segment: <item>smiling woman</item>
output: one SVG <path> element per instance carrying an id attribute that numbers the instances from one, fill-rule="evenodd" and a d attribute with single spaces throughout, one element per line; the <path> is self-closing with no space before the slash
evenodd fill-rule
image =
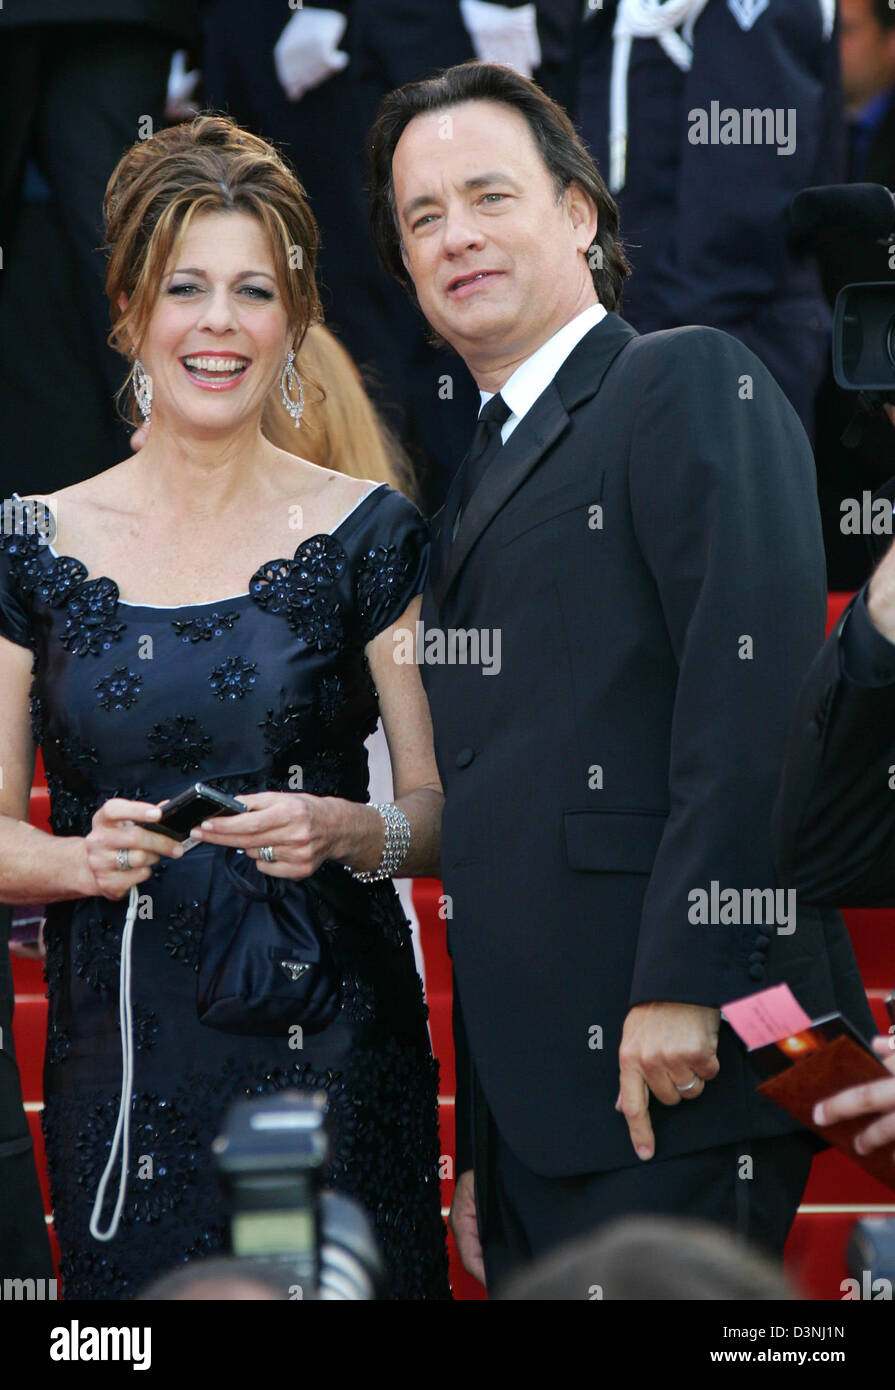
<path id="1" fill-rule="evenodd" d="M 130 1298 L 154 1275 L 222 1248 L 228 1234 L 210 1159 L 211 1144 L 233 1099 L 293 1087 L 326 1092 L 331 1139 L 327 1185 L 350 1193 L 367 1208 L 379 1236 L 392 1298 L 450 1297 L 438 1184 L 437 1078 L 408 925 L 389 874 L 436 874 L 442 798 L 419 668 L 392 661 L 394 628 L 414 628 L 428 562 L 428 532 L 416 507 L 387 483 L 343 474 L 280 448 L 261 430 L 274 391 L 294 419 L 302 401 L 292 357 L 320 312 L 314 276 L 317 232 L 299 181 L 273 148 L 222 117 L 205 115 L 135 145 L 115 168 L 105 196 L 113 343 L 133 361 L 134 404 L 151 418 L 145 444 L 131 458 L 58 494 L 50 507 L 22 507 L 14 529 L 0 534 L 0 767 L 0 902 L 45 903 L 49 1013 L 43 1120 L 65 1298 Z M 237 848 L 280 902 L 313 901 L 317 935 L 331 961 L 339 1012 L 324 1025 L 293 996 L 289 1025 L 248 1034 L 199 1021 L 196 981 L 208 908 Z M 200 779 L 244 802 L 246 811 L 191 827 L 191 849 L 153 830 L 160 804 Z M 370 807 L 366 740 L 381 716 L 388 743 L 396 802 Z M 43 749 L 54 835 L 27 823 L 35 744 Z M 132 1126 L 134 1171 L 112 1165 L 110 1143 Z M 297 952 L 273 960 L 281 991 L 296 981 Z"/>
<path id="2" fill-rule="evenodd" d="M 251 222 L 258 259 L 237 267 L 225 289 L 248 305 L 265 306 L 277 299 L 282 329 L 290 328 L 286 350 L 298 351 L 309 324 L 322 316 L 314 272 L 320 235 L 298 179 L 270 145 L 223 117 L 203 114 L 190 123 L 159 132 L 149 141 L 137 143 L 125 154 L 109 180 L 104 205 L 109 256 L 106 286 L 114 320 L 109 342 L 131 359 L 145 352 L 144 337 L 162 292 L 176 301 L 205 303 L 214 292 L 208 269 L 189 255 L 189 231 L 193 221 L 214 214 L 240 214 Z M 205 358 L 234 355 L 197 341 L 193 345 Z M 223 325 L 223 299 L 213 305 L 212 312 Z"/>

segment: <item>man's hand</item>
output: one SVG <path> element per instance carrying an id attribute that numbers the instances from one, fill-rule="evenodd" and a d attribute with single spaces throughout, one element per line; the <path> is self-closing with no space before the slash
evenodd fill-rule
<path id="1" fill-rule="evenodd" d="M 706 1082 L 714 1078 L 720 1069 L 716 1054 L 721 1012 L 716 1008 L 682 1003 L 654 1002 L 634 1006 L 626 1016 L 620 1050 L 620 1088 L 616 1106 L 625 1116 L 635 1151 L 645 1160 L 654 1156 L 655 1144 L 648 1108 L 650 1092 L 663 1104 L 676 1105 L 683 1100 L 695 1100 L 702 1094 Z"/>
<path id="2" fill-rule="evenodd" d="M 864 1114 L 876 1114 L 880 1117 L 856 1135 L 854 1142 L 855 1151 L 859 1154 L 866 1154 L 885 1146 L 895 1144 L 895 1039 L 891 1035 L 875 1038 L 872 1045 L 893 1076 L 892 1080 L 882 1079 L 847 1089 L 816 1105 L 813 1114 L 814 1123 L 825 1125 Z"/>
<path id="3" fill-rule="evenodd" d="M 454 1235 L 463 1267 L 484 1286 L 486 1282 L 482 1251 L 477 1222 L 474 1182 L 474 1171 L 470 1168 L 457 1177 L 449 1219 L 449 1225 Z"/>

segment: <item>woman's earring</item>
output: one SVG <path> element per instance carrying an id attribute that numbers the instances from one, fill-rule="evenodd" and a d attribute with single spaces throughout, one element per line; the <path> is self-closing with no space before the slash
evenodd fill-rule
<path id="1" fill-rule="evenodd" d="M 287 354 L 281 379 L 281 391 L 283 404 L 292 417 L 295 427 L 299 427 L 304 405 L 302 384 L 299 374 L 294 366 L 295 352 L 291 348 Z M 289 393 L 295 381 L 298 386 L 298 399 L 294 402 Z"/>
<path id="2" fill-rule="evenodd" d="M 145 424 L 149 425 L 151 421 L 152 399 L 152 380 L 139 358 L 136 358 L 133 370 L 133 382 L 135 398 Z"/>

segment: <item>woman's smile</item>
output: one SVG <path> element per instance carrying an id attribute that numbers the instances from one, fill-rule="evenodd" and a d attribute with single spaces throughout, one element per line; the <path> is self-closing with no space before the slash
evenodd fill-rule
<path id="1" fill-rule="evenodd" d="M 181 357 L 179 360 L 186 373 L 194 384 L 204 390 L 222 391 L 234 387 L 244 378 L 251 364 L 251 359 L 237 354 L 218 352 L 205 352 Z"/>

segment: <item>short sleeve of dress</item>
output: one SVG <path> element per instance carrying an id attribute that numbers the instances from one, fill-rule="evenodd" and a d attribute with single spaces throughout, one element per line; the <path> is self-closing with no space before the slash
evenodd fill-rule
<path id="1" fill-rule="evenodd" d="M 429 538 L 428 525 L 414 504 L 395 490 L 383 487 L 376 504 L 367 512 L 358 542 L 361 551 L 356 572 L 356 594 L 359 619 L 364 642 L 369 641 L 399 618 L 413 598 L 421 592 L 427 579 L 429 559 Z"/>
<path id="2" fill-rule="evenodd" d="M 11 530 L 0 527 L 0 634 L 19 645 L 33 649 L 34 644 L 29 586 L 26 579 L 34 562 L 33 552 L 38 538 L 28 534 L 21 526 Z"/>

